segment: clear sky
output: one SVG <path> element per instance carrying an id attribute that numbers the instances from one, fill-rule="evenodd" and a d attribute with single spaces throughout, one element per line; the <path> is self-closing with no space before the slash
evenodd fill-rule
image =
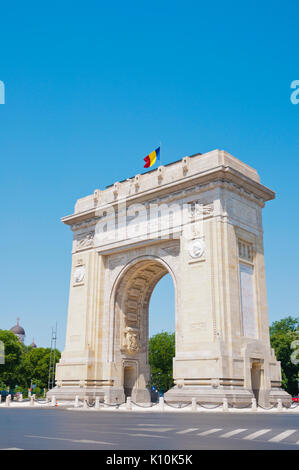
<path id="1" fill-rule="evenodd" d="M 298 1 L 174 1 L 76 1 L 18 1 L 1 3 L 0 22 L 0 79 L 5 85 L 5 104 L 0 106 L 1 263 L 0 328 L 11 328 L 19 315 L 27 334 L 26 343 L 31 343 L 32 337 L 39 346 L 49 346 L 52 326 L 58 321 L 58 348 L 64 347 L 71 259 L 71 231 L 60 222 L 60 217 L 72 213 L 76 199 L 114 182 L 143 171 L 143 159 L 162 140 L 162 162 L 167 163 L 198 152 L 204 153 L 216 148 L 224 149 L 257 169 L 264 184 L 277 192 L 277 199 L 268 203 L 264 211 L 265 253 L 270 322 L 288 315 L 299 316 L 298 245 L 298 201 L 299 105 L 290 103 L 291 81 L 299 79 L 298 60 Z M 173 303 L 169 305 L 171 283 L 166 278 L 157 285 L 151 304 L 152 333 L 173 326 Z"/>

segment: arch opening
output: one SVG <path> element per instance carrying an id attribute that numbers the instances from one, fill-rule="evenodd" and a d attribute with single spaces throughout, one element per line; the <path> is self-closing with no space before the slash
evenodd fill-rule
<path id="1" fill-rule="evenodd" d="M 131 396 L 136 382 L 136 369 L 134 366 L 130 366 L 124 365 L 124 393 L 126 398 Z"/>
<path id="2" fill-rule="evenodd" d="M 259 404 L 260 394 L 260 393 L 262 386 L 262 362 L 260 361 L 252 361 L 251 368 L 251 383 L 252 391 L 253 395 L 256 400 L 257 404 Z"/>
<path id="3" fill-rule="evenodd" d="M 149 306 L 149 338 L 161 332 L 166 332 L 171 333 L 175 332 L 175 298 L 174 285 L 170 274 L 167 273 L 159 280 L 154 289 L 151 296 Z"/>
<path id="4" fill-rule="evenodd" d="M 151 373 L 149 361 L 149 305 L 152 294 L 158 282 L 168 274 L 167 280 L 169 284 L 169 276 L 173 281 L 173 276 L 169 268 L 165 263 L 158 259 L 149 257 L 135 262 L 123 271 L 117 284 L 115 290 L 114 316 L 115 320 L 114 337 L 114 352 L 113 350 L 114 361 L 121 366 L 123 379 L 120 386 L 124 388 L 124 392 L 127 397 L 130 392 L 134 401 L 150 401 L 150 385 Z M 136 376 L 133 387 L 129 387 L 130 377 L 130 371 L 126 369 L 126 364 L 128 360 L 134 360 L 136 363 Z"/>
<path id="5" fill-rule="evenodd" d="M 174 386 L 173 375 L 173 358 L 175 355 L 175 303 L 174 286 L 169 272 L 158 282 L 154 289 L 150 300 L 149 309 L 149 329 L 148 348 L 149 362 L 151 374 L 150 379 L 151 397 L 152 401 L 157 401 L 158 398 Z"/>

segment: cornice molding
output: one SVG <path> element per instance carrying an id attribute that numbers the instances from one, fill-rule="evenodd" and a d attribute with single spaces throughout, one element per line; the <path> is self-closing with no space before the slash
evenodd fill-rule
<path id="1" fill-rule="evenodd" d="M 72 214 L 62 218 L 62 222 L 71 226 L 83 223 L 89 221 L 98 220 L 98 216 L 111 207 L 117 209 L 120 204 L 125 203 L 129 206 L 134 203 L 162 203 L 162 201 L 168 202 L 177 200 L 187 196 L 187 192 L 198 194 L 203 191 L 211 190 L 217 187 L 221 187 L 237 193 L 253 201 L 261 207 L 263 207 L 265 202 L 275 198 L 275 194 L 273 191 L 259 183 L 243 175 L 239 172 L 231 167 L 222 166 L 208 171 L 173 182 L 164 185 L 160 187 L 154 187 L 149 190 L 131 195 L 126 198 L 114 200 L 101 206 L 101 205 L 82 212 Z"/>

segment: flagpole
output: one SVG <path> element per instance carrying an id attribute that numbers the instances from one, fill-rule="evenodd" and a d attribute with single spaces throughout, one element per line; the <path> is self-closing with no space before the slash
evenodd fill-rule
<path id="1" fill-rule="evenodd" d="M 160 142 L 160 163 L 162 166 L 162 160 L 161 147 L 161 140 Z"/>

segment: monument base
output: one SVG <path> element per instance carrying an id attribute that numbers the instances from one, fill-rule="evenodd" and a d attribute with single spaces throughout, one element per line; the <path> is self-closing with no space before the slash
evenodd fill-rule
<path id="1" fill-rule="evenodd" d="M 57 386 L 47 392 L 47 398 L 51 399 L 54 395 L 57 400 L 66 401 L 74 401 L 77 395 L 81 401 L 85 398 L 87 398 L 91 401 L 98 397 L 99 397 L 101 402 L 105 402 L 111 404 L 123 404 L 126 400 L 126 396 L 122 387 L 89 387 L 63 386 L 59 387 Z M 133 389 L 131 393 L 131 400 L 137 403 L 146 403 L 151 401 L 150 391 L 145 388 L 143 389 Z"/>
<path id="2" fill-rule="evenodd" d="M 288 407 L 290 407 L 292 403 L 292 399 L 290 394 L 287 393 L 287 392 L 280 388 L 274 388 L 276 389 L 272 389 L 267 393 L 266 397 L 266 401 L 271 405 L 278 403 L 279 398 L 282 402 L 283 406 Z"/>
<path id="3" fill-rule="evenodd" d="M 247 389 L 242 389 L 218 388 L 199 386 L 186 386 L 180 387 L 176 386 L 165 393 L 164 398 L 166 402 L 173 403 L 184 403 L 191 402 L 194 397 L 198 403 L 209 404 L 223 404 L 223 399 L 227 399 L 228 405 L 251 406 L 252 402 L 252 398 L 257 398 L 257 404 L 263 407 L 269 407 L 277 404 L 280 399 L 284 407 L 290 407 L 292 402 L 290 395 L 281 388 L 277 388 L 269 390 L 259 390 L 258 395 Z M 81 401 L 86 398 L 92 401 L 98 396 L 101 402 L 105 402 L 111 404 L 123 404 L 126 400 L 125 394 L 123 388 L 109 387 L 83 387 L 67 386 L 59 387 L 57 386 L 48 391 L 46 396 L 50 399 L 55 396 L 58 401 L 74 401 L 77 395 Z M 150 391 L 147 389 L 133 389 L 131 395 L 132 401 L 138 403 L 147 403 L 151 401 Z"/>
<path id="4" fill-rule="evenodd" d="M 63 386 L 59 387 L 57 386 L 47 392 L 46 396 L 50 399 L 55 396 L 57 400 L 66 401 L 74 401 L 77 395 L 81 401 L 85 398 L 89 399 L 91 401 L 98 397 L 100 398 L 100 402 L 106 402 L 110 404 L 125 403 L 125 396 L 123 388 L 107 387 L 90 387 L 68 386 Z"/>
<path id="5" fill-rule="evenodd" d="M 228 404 L 245 405 L 251 406 L 253 395 L 249 390 L 234 388 L 233 389 L 227 388 L 216 388 L 209 386 L 181 386 L 183 387 L 174 386 L 163 395 L 166 402 L 180 402 L 184 403 L 192 401 L 192 397 L 196 399 L 198 403 L 209 404 L 223 404 L 223 399 L 227 398 Z"/>
<path id="6" fill-rule="evenodd" d="M 259 389 L 258 396 L 252 391 L 244 388 L 236 388 L 222 387 L 215 388 L 208 386 L 183 386 L 181 387 L 175 386 L 165 393 L 164 398 L 166 402 L 180 402 L 184 403 L 192 401 L 192 398 L 196 398 L 198 403 L 215 404 L 223 403 L 223 399 L 227 399 L 229 405 L 251 406 L 252 402 L 252 398 L 257 398 L 257 404 L 263 407 L 269 407 L 278 403 L 278 399 L 281 399 L 283 405 L 287 407 L 291 405 L 291 398 L 289 394 L 280 388 L 268 390 Z"/>
<path id="7" fill-rule="evenodd" d="M 138 403 L 150 403 L 151 401 L 151 395 L 150 390 L 149 390 L 145 388 L 143 389 L 133 389 L 132 391 L 131 398 L 133 402 Z"/>

